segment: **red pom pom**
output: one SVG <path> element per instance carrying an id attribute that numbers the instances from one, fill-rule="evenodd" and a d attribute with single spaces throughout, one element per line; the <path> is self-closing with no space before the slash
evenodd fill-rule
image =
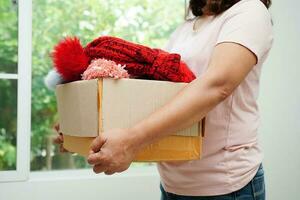
<path id="1" fill-rule="evenodd" d="M 80 80 L 81 78 L 81 74 L 85 71 L 89 64 L 90 58 L 84 53 L 84 49 L 80 43 L 79 39 L 75 37 L 73 38 L 67 37 L 56 45 L 52 54 L 53 62 L 54 66 L 59 73 L 61 74 L 65 81 L 71 81 Z"/>

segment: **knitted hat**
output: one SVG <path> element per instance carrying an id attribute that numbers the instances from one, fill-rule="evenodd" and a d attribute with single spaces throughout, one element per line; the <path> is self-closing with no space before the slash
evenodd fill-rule
<path id="1" fill-rule="evenodd" d="M 108 36 L 102 36 L 89 43 L 86 47 L 82 47 L 78 38 L 66 38 L 56 45 L 52 54 L 54 65 L 56 69 L 62 76 L 66 82 L 73 81 L 81 79 L 81 75 L 86 69 L 92 60 L 102 58 L 113 61 L 118 64 L 125 65 L 127 66 L 125 68 L 131 76 L 138 78 L 142 78 L 158 80 L 164 80 L 176 82 L 190 82 L 195 79 L 195 75 L 191 71 L 186 64 L 179 60 L 181 59 L 180 54 L 171 54 L 159 49 L 153 49 L 142 45 L 129 42 L 119 38 Z"/>

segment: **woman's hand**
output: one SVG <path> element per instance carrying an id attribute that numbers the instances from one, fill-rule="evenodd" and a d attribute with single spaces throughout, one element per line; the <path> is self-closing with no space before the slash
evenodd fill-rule
<path id="1" fill-rule="evenodd" d="M 60 146 L 59 147 L 60 152 L 68 152 L 63 146 L 63 140 L 64 142 L 63 135 L 60 131 L 59 128 L 59 124 L 58 124 L 54 126 L 54 128 L 58 134 L 53 140 L 54 143 Z"/>
<path id="2" fill-rule="evenodd" d="M 128 169 L 131 163 L 142 146 L 138 143 L 132 130 L 126 129 L 113 129 L 108 131 L 104 132 L 93 141 L 91 145 L 91 150 L 87 160 L 89 164 L 93 165 L 93 169 L 95 173 L 100 173 L 104 172 L 107 175 L 111 175 L 117 172 L 122 172 Z"/>

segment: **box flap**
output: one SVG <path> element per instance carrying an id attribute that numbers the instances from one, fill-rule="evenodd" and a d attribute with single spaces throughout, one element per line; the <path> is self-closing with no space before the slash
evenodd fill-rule
<path id="1" fill-rule="evenodd" d="M 113 128 L 127 128 L 137 123 L 165 104 L 177 94 L 187 83 L 177 83 L 165 81 L 142 80 L 136 79 L 121 79 L 117 80 L 111 79 L 103 79 L 102 102 L 102 122 L 101 122 L 103 131 Z M 199 136 L 201 132 L 201 123 L 195 123 L 191 127 L 173 134 L 171 135 L 192 136 Z"/>
<path id="2" fill-rule="evenodd" d="M 58 85 L 56 89 L 56 94 L 60 125 L 60 128 L 63 134 L 72 136 L 89 137 L 97 137 L 98 133 L 98 80 L 91 80 L 87 81 L 77 81 L 66 84 Z"/>

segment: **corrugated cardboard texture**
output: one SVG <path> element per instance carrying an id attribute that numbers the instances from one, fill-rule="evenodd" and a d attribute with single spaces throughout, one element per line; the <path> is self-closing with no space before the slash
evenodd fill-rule
<path id="1" fill-rule="evenodd" d="M 147 147 L 138 154 L 134 161 L 138 162 L 167 161 L 192 160 L 200 159 L 201 153 L 202 139 L 200 136 L 196 137 L 174 136 L 168 136 L 151 145 Z M 64 135 L 64 148 L 71 152 L 75 152 L 81 155 L 86 157 L 88 154 L 90 149 L 90 145 L 93 139 L 89 137 L 80 137 Z"/>
<path id="2" fill-rule="evenodd" d="M 136 157 L 135 161 L 142 162 L 165 161 L 170 161 L 191 160 L 196 160 L 201 158 L 202 136 L 193 137 L 189 136 L 188 137 L 184 136 L 169 136 L 162 139 L 157 142 L 150 145 L 140 152 Z"/>
<path id="3" fill-rule="evenodd" d="M 97 137 L 98 133 L 98 80 L 92 80 L 88 81 L 79 81 L 68 83 L 69 84 L 58 85 L 56 91 L 57 103 L 59 118 L 60 128 L 62 132 L 66 135 L 78 136 L 87 137 Z"/>
<path id="4" fill-rule="evenodd" d="M 153 112 L 161 107 L 176 95 L 186 84 L 184 83 L 175 83 L 163 81 L 144 80 L 132 79 L 122 79 L 118 80 L 110 79 L 100 79 L 98 84 L 98 80 L 80 81 L 73 82 L 57 86 L 57 97 L 59 118 L 61 131 L 65 134 L 73 136 L 88 137 L 96 137 L 99 129 L 100 132 L 114 128 L 127 128 L 145 118 Z M 171 135 L 194 136 L 199 136 L 201 132 L 201 127 L 196 123 L 190 127 Z"/>
<path id="5" fill-rule="evenodd" d="M 102 118 L 101 122 L 103 131 L 115 128 L 127 128 L 132 126 L 148 116 L 153 112 L 161 107 L 174 97 L 187 83 L 176 83 L 164 81 L 143 80 L 135 79 L 122 79 L 118 80 L 110 79 L 103 79 L 102 92 L 102 100 L 101 104 Z M 199 136 L 201 132 L 201 127 L 196 123 L 189 128 L 188 128 L 171 135 L 192 136 Z M 101 93 L 101 88 L 99 85 L 99 93 Z"/>

